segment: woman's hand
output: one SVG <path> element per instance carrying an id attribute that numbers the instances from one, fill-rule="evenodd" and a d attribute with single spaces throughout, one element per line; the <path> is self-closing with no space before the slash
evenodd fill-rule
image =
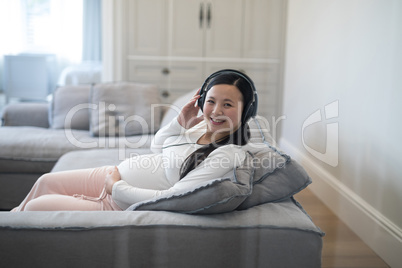
<path id="1" fill-rule="evenodd" d="M 197 102 L 200 97 L 199 93 L 201 89 L 201 87 L 197 92 L 182 109 L 178 117 L 178 121 L 181 126 L 187 129 L 191 128 L 199 123 L 203 120 L 203 115 L 197 117 L 200 107 L 198 107 Z"/>
<path id="2" fill-rule="evenodd" d="M 115 167 L 109 169 L 105 179 L 105 189 L 107 194 L 112 195 L 113 184 L 121 180 L 121 177 L 119 172 L 116 166 L 113 166 Z"/>

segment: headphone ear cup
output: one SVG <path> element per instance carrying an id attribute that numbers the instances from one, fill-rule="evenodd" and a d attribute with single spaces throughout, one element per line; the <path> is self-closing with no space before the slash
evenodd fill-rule
<path id="1" fill-rule="evenodd" d="M 201 96 L 197 101 L 198 108 L 199 106 L 202 112 L 203 111 L 203 107 L 205 96 L 205 94 L 201 94 L 200 96 Z"/>
<path id="2" fill-rule="evenodd" d="M 245 110 L 243 114 L 242 122 L 245 123 L 250 119 L 253 113 L 253 105 L 251 102 L 246 108 L 245 106 Z"/>
<path id="3" fill-rule="evenodd" d="M 251 117 L 255 117 L 257 113 L 258 103 L 258 96 L 256 95 L 254 95 L 254 101 L 250 103 L 245 118 L 247 118 L 247 122 Z"/>
<path id="4" fill-rule="evenodd" d="M 244 112 L 242 120 L 245 124 L 250 118 L 255 117 L 257 113 L 257 108 L 258 102 L 257 100 L 254 102 L 249 104 L 245 111 Z"/>

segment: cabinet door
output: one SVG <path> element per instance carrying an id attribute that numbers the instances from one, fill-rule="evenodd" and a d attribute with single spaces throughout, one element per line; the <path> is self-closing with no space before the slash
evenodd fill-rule
<path id="1" fill-rule="evenodd" d="M 173 0 L 171 3 L 171 15 L 170 19 L 171 25 L 170 44 L 170 56 L 196 57 L 202 57 L 203 53 L 205 25 L 206 21 L 205 12 L 206 5 L 203 0 Z"/>
<path id="2" fill-rule="evenodd" d="M 164 0 L 130 0 L 129 2 L 128 23 L 129 47 L 128 51 L 129 55 L 152 56 L 167 56 L 168 32 L 168 3 Z"/>
<path id="3" fill-rule="evenodd" d="M 243 0 L 208 0 L 206 3 L 206 46 L 205 57 L 241 57 L 242 40 L 243 10 Z"/>
<path id="4" fill-rule="evenodd" d="M 244 25 L 245 29 L 244 34 L 244 57 L 249 58 L 273 58 L 275 59 L 280 58 L 281 52 L 281 45 L 283 29 L 282 25 L 284 5 L 284 1 L 280 0 L 247 0 L 245 3 L 245 20 Z"/>

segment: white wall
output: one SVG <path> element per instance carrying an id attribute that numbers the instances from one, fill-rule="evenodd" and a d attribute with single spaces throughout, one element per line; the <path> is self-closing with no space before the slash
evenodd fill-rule
<path id="1" fill-rule="evenodd" d="M 287 117 L 281 124 L 281 147 L 304 165 L 313 178 L 312 190 L 321 198 L 386 261 L 394 267 L 402 264 L 402 86 L 402 0 L 288 0 L 286 57 L 284 75 L 283 115 Z M 322 111 L 323 121 L 305 127 L 303 140 L 302 135 L 303 122 L 318 109 Z M 338 138 L 339 143 L 327 151 L 329 158 L 325 158 L 326 149 L 332 144 L 326 145 L 327 123 L 332 123 L 330 137 Z M 325 120 L 324 106 L 334 102 L 333 111 L 334 118 Z M 308 149 L 319 152 L 314 156 Z"/>

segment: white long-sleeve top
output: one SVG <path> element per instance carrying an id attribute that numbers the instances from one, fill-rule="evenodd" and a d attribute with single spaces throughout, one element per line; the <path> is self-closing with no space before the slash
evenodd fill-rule
<path id="1" fill-rule="evenodd" d="M 226 145 L 216 149 L 198 166 L 187 174 L 183 179 L 179 180 L 179 174 L 181 165 L 188 156 L 203 145 L 197 144 L 198 139 L 205 133 L 205 123 L 202 122 L 196 126 L 188 130 L 182 127 L 175 118 L 172 122 L 161 129 L 157 132 L 152 142 L 151 147 L 153 154 L 141 155 L 127 159 L 121 163 L 118 167 L 121 176 L 121 180 L 115 183 L 112 190 L 112 198 L 121 209 L 127 209 L 130 205 L 159 196 L 166 193 L 170 193 L 192 187 L 202 182 L 220 178 L 230 171 L 239 166 L 245 160 L 245 154 L 241 146 L 233 145 Z"/>

